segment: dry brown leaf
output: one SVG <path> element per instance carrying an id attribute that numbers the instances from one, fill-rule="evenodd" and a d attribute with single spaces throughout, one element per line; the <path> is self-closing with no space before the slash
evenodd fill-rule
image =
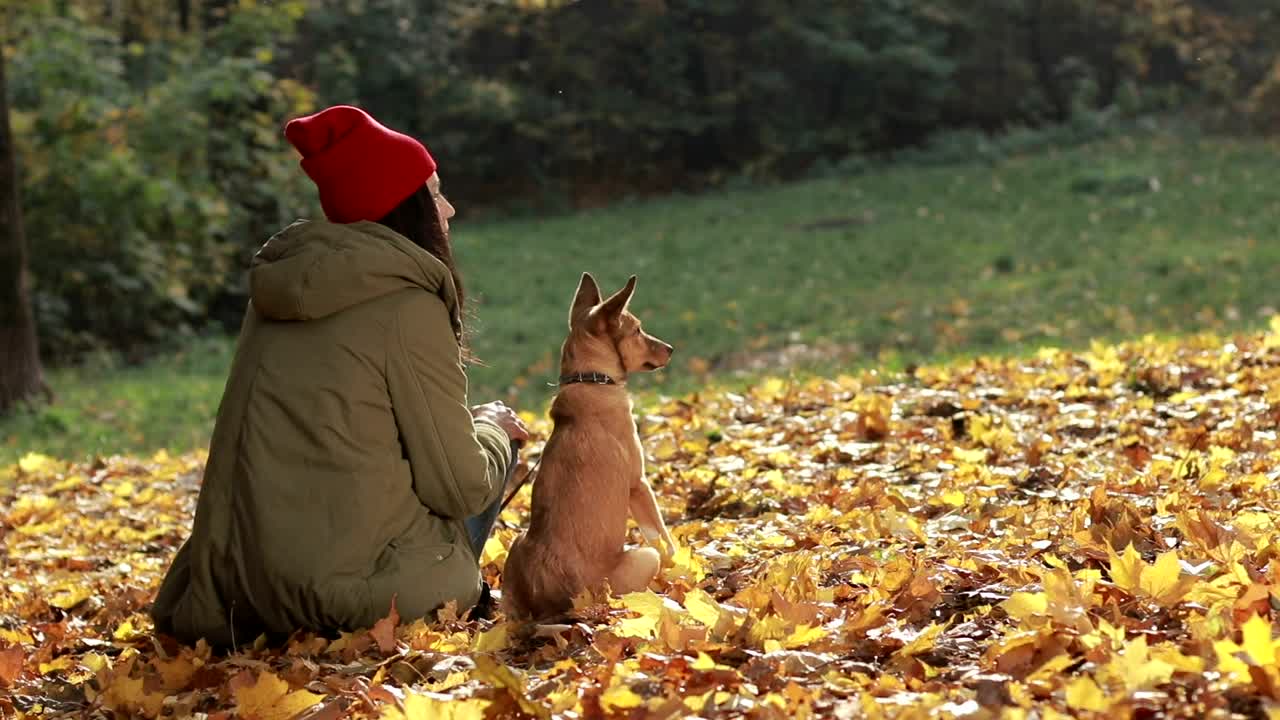
<path id="1" fill-rule="evenodd" d="M 0 686 L 10 686 L 22 674 L 25 658 L 25 653 L 22 647 L 14 645 L 0 648 Z"/>
<path id="2" fill-rule="evenodd" d="M 370 632 L 380 651 L 384 654 L 391 654 L 396 649 L 396 638 L 395 633 L 400 621 L 400 617 L 396 607 L 396 596 L 393 594 L 388 615 L 376 622 Z"/>

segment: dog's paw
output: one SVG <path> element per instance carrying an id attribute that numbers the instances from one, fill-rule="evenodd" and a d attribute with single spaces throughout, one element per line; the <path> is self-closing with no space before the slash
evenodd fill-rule
<path id="1" fill-rule="evenodd" d="M 679 550 L 669 533 L 650 528 L 641 527 L 640 530 L 645 542 L 659 553 L 662 567 L 672 567 L 674 555 Z"/>

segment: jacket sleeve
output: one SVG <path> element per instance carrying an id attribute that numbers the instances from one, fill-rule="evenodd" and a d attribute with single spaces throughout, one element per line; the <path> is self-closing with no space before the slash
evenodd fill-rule
<path id="1" fill-rule="evenodd" d="M 415 493 L 428 509 L 440 516 L 458 519 L 476 515 L 500 496 L 511 453 L 507 434 L 495 424 L 473 420 L 467 401 L 467 380 L 445 304 L 437 297 L 425 292 L 415 292 L 400 306 L 389 339 L 387 369 L 392 408 L 411 469 Z"/>

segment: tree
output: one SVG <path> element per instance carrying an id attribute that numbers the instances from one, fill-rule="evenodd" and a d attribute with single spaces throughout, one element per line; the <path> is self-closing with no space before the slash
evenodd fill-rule
<path id="1" fill-rule="evenodd" d="M 26 247 L 20 201 L 20 191 L 15 151 L 10 124 L 3 54 L 0 52 L 0 416 L 9 412 L 19 403 L 40 394 L 51 395 L 44 381 L 33 314 L 29 298 Z"/>

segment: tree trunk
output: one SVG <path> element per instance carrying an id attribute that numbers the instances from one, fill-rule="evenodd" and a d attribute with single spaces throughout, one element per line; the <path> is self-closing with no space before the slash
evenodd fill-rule
<path id="1" fill-rule="evenodd" d="M 1054 122 L 1062 123 L 1069 119 L 1071 114 L 1071 102 L 1057 75 L 1054 59 L 1049 54 L 1044 45 L 1043 36 L 1046 23 L 1046 13 L 1043 0 L 1034 0 L 1027 9 L 1026 24 L 1027 29 L 1028 53 L 1042 90 L 1051 107 Z"/>
<path id="2" fill-rule="evenodd" d="M 137 43 L 145 48 L 145 38 L 143 32 L 144 13 L 137 0 L 126 0 L 121 5 L 120 43 L 122 48 L 126 73 L 126 80 L 135 87 L 141 88 L 145 94 L 150 88 L 150 69 L 152 61 L 147 51 L 136 55 L 130 51 L 130 46 Z"/>
<path id="3" fill-rule="evenodd" d="M 11 133 L 3 57 L 0 55 L 0 416 L 5 415 L 17 405 L 42 393 L 49 397 L 49 391 L 44 381 L 38 350 L 36 330 L 28 293 L 26 247 L 21 214 L 20 191 L 14 147 Z"/>

